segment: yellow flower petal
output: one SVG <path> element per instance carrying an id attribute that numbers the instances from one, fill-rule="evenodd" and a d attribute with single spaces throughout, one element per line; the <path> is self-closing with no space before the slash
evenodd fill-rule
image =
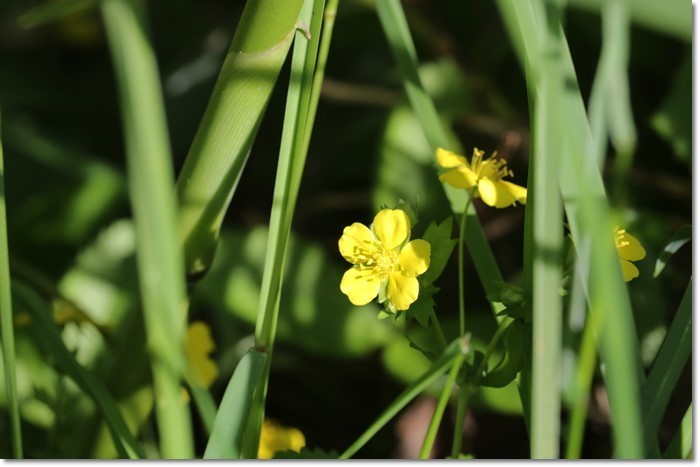
<path id="1" fill-rule="evenodd" d="M 624 259 L 620 259 L 620 262 L 625 282 L 628 282 L 635 278 L 639 276 L 639 271 L 635 265 L 631 262 Z"/>
<path id="2" fill-rule="evenodd" d="M 638 261 L 642 259 L 646 256 L 646 252 L 639 241 L 633 236 L 627 232 L 624 232 L 621 236 L 617 238 L 618 244 L 621 244 L 622 246 L 617 247 L 618 256 L 622 259 L 630 261 Z"/>
<path id="3" fill-rule="evenodd" d="M 344 229 L 343 234 L 339 240 L 338 245 L 342 256 L 352 264 L 356 264 L 362 260 L 357 256 L 364 250 L 369 250 L 373 248 L 374 236 L 368 227 L 360 223 L 354 223 Z"/>
<path id="4" fill-rule="evenodd" d="M 386 209 L 382 209 L 375 217 L 373 223 L 373 229 L 376 236 L 381 242 L 385 249 L 391 250 L 403 244 L 408 239 L 410 232 L 410 222 L 408 217 L 404 211 L 399 209 L 394 210 Z"/>
<path id="5" fill-rule="evenodd" d="M 394 272 L 389 275 L 389 279 L 387 287 L 387 298 L 399 311 L 407 310 L 413 302 L 417 299 L 419 291 L 419 285 L 418 281 L 415 277 L 403 274 L 400 272 Z"/>
<path id="6" fill-rule="evenodd" d="M 486 178 L 479 180 L 478 186 L 478 190 L 481 197 L 486 204 L 492 207 L 500 208 L 504 208 L 512 205 L 516 200 L 515 196 L 508 187 L 503 184 L 503 182 L 494 182 Z"/>
<path id="7" fill-rule="evenodd" d="M 188 326 L 186 338 L 186 352 L 190 369 L 194 376 L 195 381 L 208 389 L 218 376 L 218 367 L 216 363 L 209 355 L 215 348 L 215 344 L 211 335 L 210 328 L 206 323 L 199 321 L 195 321 Z"/>
<path id="8" fill-rule="evenodd" d="M 460 166 L 439 176 L 440 181 L 447 183 L 455 188 L 471 190 L 477 183 L 477 175 L 467 166 Z"/>
<path id="9" fill-rule="evenodd" d="M 444 168 L 451 168 L 456 167 L 462 165 L 468 165 L 465 157 L 456 154 L 452 152 L 442 148 L 438 148 L 436 151 L 436 158 L 439 165 Z"/>
<path id="10" fill-rule="evenodd" d="M 428 268 L 430 264 L 431 245 L 426 241 L 421 239 L 417 239 L 406 244 L 402 249 L 399 256 L 399 264 L 403 273 L 412 276 L 416 276 L 424 273 Z"/>
<path id="11" fill-rule="evenodd" d="M 527 188 L 523 187 L 507 181 L 501 180 L 499 183 L 503 185 L 507 189 L 508 189 L 518 202 L 524 205 L 526 204 L 527 194 Z"/>
<path id="12" fill-rule="evenodd" d="M 290 450 L 298 452 L 305 446 L 305 438 L 302 432 L 296 428 L 289 428 L 281 425 L 271 419 L 265 418 L 262 428 L 258 454 L 258 459 L 271 459 L 276 452 L 286 451 Z"/>
<path id="13" fill-rule="evenodd" d="M 360 306 L 365 305 L 373 300 L 379 294 L 380 278 L 371 270 L 362 270 L 358 268 L 350 268 L 343 276 L 340 286 L 340 290 L 347 295 L 352 304 Z"/>

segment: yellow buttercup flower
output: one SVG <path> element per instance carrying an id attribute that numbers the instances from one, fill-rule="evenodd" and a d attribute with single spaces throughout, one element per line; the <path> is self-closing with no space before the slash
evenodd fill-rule
<path id="1" fill-rule="evenodd" d="M 405 310 L 417 299 L 419 291 L 418 275 L 422 274 L 428 269 L 430 262 L 430 245 L 427 241 L 418 239 L 410 241 L 410 220 L 403 210 L 384 209 L 377 214 L 370 228 L 360 223 L 355 223 L 345 228 L 338 244 L 340 252 L 344 258 L 354 266 L 345 273 L 341 281 L 340 290 L 356 305 L 365 305 L 379 295 L 381 304 L 387 300 L 390 311 Z"/>
<path id="2" fill-rule="evenodd" d="M 271 419 L 265 418 L 263 424 L 259 446 L 258 455 L 258 459 L 271 459 L 276 452 L 292 450 L 298 452 L 305 446 L 306 442 L 304 435 L 299 429 L 286 427 L 279 424 Z"/>
<path id="3" fill-rule="evenodd" d="M 480 197 L 487 205 L 498 208 L 503 208 L 513 205 L 516 201 L 526 205 L 527 189 L 502 179 L 507 176 L 513 177 L 512 171 L 508 169 L 506 161 L 497 157 L 496 151 L 490 157 L 484 160 L 484 152 L 474 147 L 471 163 L 464 157 L 439 147 L 436 152 L 436 158 L 439 166 L 449 170 L 439 176 L 440 180 L 454 187 L 468 190 L 476 197 Z"/>
<path id="4" fill-rule="evenodd" d="M 639 276 L 639 271 L 632 261 L 637 261 L 641 260 L 646 256 L 646 252 L 639 241 L 633 236 L 618 226 L 615 229 L 615 243 L 625 281 L 628 282 Z"/>
<path id="5" fill-rule="evenodd" d="M 195 321 L 190 324 L 187 330 L 186 339 L 186 351 L 188 362 L 189 370 L 194 381 L 204 387 L 209 388 L 216 379 L 218 375 L 218 367 L 215 361 L 210 357 L 210 353 L 215 349 L 215 344 L 212 338 L 210 328 L 206 323 L 199 321 Z"/>

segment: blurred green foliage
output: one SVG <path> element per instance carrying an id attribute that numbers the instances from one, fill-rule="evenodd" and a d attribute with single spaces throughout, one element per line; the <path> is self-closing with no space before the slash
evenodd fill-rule
<path id="1" fill-rule="evenodd" d="M 353 307 L 337 288 L 347 263 L 338 255 L 337 242 L 346 224 L 369 221 L 380 204 L 394 205 L 400 198 L 417 207 L 416 235 L 422 235 L 431 221 L 441 222 L 451 211 L 443 201 L 428 145 L 403 95 L 399 76 L 370 1 L 343 0 L 340 4 L 320 105 L 298 202 L 286 270 L 267 412 L 303 430 L 309 447 L 342 452 L 403 388 L 429 367 L 429 360 L 403 337 L 404 330 L 417 342 L 428 341 L 430 331 L 402 319 L 377 321 L 378 306 Z M 85 7 L 34 28 L 26 12 L 51 0 L 7 0 L 0 4 L 0 100 L 2 104 L 10 253 L 13 276 L 41 292 L 46 304 L 70 303 L 94 321 L 66 322 L 59 327 L 65 345 L 121 406 L 127 423 L 135 428 L 148 456 L 156 456 L 156 437 L 134 258 L 134 235 L 126 191 L 125 160 L 115 83 L 100 19 L 96 11 Z M 690 43 L 634 23 L 629 69 L 631 99 L 639 138 L 632 165 L 625 177 L 630 196 L 622 211 L 628 230 L 641 240 L 649 255 L 638 263 L 641 275 L 629 286 L 644 365 L 652 365 L 691 275 L 690 254 L 671 256 L 662 275 L 653 279 L 654 263 L 676 229 L 692 222 Z M 422 64 L 421 75 L 441 114 L 467 148 L 497 149 L 524 181 L 530 144 L 528 104 L 523 76 L 493 2 L 415 0 L 404 3 Z M 212 269 L 191 291 L 191 318 L 210 323 L 217 346 L 214 354 L 222 372 L 211 390 L 217 403 L 235 366 L 250 345 L 257 310 L 286 86 L 277 86 L 227 217 Z M 147 2 L 151 32 L 163 81 L 175 172 L 179 172 L 195 133 L 244 2 L 174 0 L 170 2 Z M 29 326 L 16 326 L 18 381 L 26 455 L 32 459 L 115 455 L 98 407 L 59 367 L 56 356 L 47 352 Z M 514 383 L 501 388 L 482 388 L 474 400 L 475 431 L 469 435 L 475 457 L 527 457 L 527 436 Z M 515 282 L 522 271 L 523 209 L 487 211 L 476 205 L 505 280 Z M 598 13 L 571 8 L 566 13 L 566 31 L 584 99 L 589 95 L 600 48 L 600 19 Z M 485 294 L 467 260 L 467 307 L 474 348 L 484 350 L 496 327 Z M 436 284 L 435 307 L 450 339 L 456 337 L 457 302 L 456 263 L 454 254 Z M 670 442 L 690 402 L 690 366 L 685 367 L 659 431 L 662 449 Z M 608 457 L 611 449 L 604 405 L 595 404 L 583 456 Z M 365 447 L 359 457 L 389 457 L 395 454 L 397 432 L 393 423 Z M 5 385 L 0 383 L 0 457 L 10 456 Z M 202 452 L 207 438 L 201 426 L 196 426 L 197 452 Z M 512 440 L 508 453 L 503 452 L 503 432 Z M 494 366 L 504 354 L 501 345 L 492 357 Z M 279 82 L 289 81 L 286 67 Z"/>

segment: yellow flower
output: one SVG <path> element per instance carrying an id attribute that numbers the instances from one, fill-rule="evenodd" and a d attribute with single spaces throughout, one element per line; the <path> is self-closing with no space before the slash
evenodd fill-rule
<path id="1" fill-rule="evenodd" d="M 527 189 L 502 179 L 507 176 L 513 177 L 512 171 L 508 169 L 505 159 L 496 158 L 496 151 L 490 157 L 484 160 L 484 152 L 474 147 L 471 163 L 464 157 L 439 147 L 436 152 L 436 160 L 441 167 L 449 170 L 439 176 L 440 180 L 454 187 L 468 190 L 476 197 L 480 197 L 487 205 L 498 208 L 503 208 L 513 205 L 516 201 L 526 205 Z"/>
<path id="2" fill-rule="evenodd" d="M 419 284 L 416 277 L 428 269 L 430 262 L 430 245 L 427 241 L 418 239 L 409 242 L 410 232 L 410 220 L 403 210 L 384 209 L 377 214 L 370 228 L 360 223 L 355 223 L 345 228 L 339 242 L 339 249 L 342 256 L 354 266 L 345 273 L 340 284 L 341 291 L 356 305 L 365 305 L 379 295 L 381 304 L 388 299 L 390 311 L 405 310 L 418 298 Z"/>
<path id="3" fill-rule="evenodd" d="M 632 261 L 638 261 L 643 259 L 647 255 L 645 250 L 637 239 L 618 226 L 615 229 L 615 243 L 623 274 L 624 280 L 628 282 L 639 276 L 639 271 Z"/>
<path id="4" fill-rule="evenodd" d="M 210 387 L 218 375 L 218 368 L 216 363 L 209 355 L 215 348 L 215 344 L 212 338 L 209 326 L 205 323 L 200 321 L 195 321 L 190 324 L 187 330 L 186 339 L 186 351 L 190 372 L 195 382 L 206 388 Z"/>
<path id="5" fill-rule="evenodd" d="M 265 418 L 263 424 L 259 446 L 258 455 L 258 459 L 271 459 L 276 452 L 291 450 L 298 452 L 304 447 L 306 443 L 304 435 L 299 429 L 286 427 L 279 424 L 271 419 Z"/>

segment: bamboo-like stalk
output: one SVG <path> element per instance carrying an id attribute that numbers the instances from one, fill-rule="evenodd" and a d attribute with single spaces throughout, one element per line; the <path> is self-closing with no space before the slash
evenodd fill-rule
<path id="1" fill-rule="evenodd" d="M 174 180 L 171 165 L 171 156 L 159 75 L 155 56 L 146 34 L 141 6 L 137 0 L 105 0 L 100 3 L 119 87 L 126 146 L 129 189 L 136 230 L 137 258 L 141 295 L 156 396 L 155 404 L 161 443 L 161 456 L 168 458 L 191 458 L 193 454 L 191 423 L 187 407 L 181 400 L 181 382 L 184 369 L 184 340 L 187 308 L 182 257 L 177 244 L 176 225 L 176 202 L 173 191 Z"/>
<path id="2" fill-rule="evenodd" d="M 191 279 L 200 276 L 209 268 L 214 255 L 223 218 L 241 175 L 279 73 L 285 61 L 293 38 L 302 0 L 249 0 L 244 10 L 206 110 L 177 182 L 177 192 L 180 204 L 179 235 L 185 252 L 186 272 Z"/>

